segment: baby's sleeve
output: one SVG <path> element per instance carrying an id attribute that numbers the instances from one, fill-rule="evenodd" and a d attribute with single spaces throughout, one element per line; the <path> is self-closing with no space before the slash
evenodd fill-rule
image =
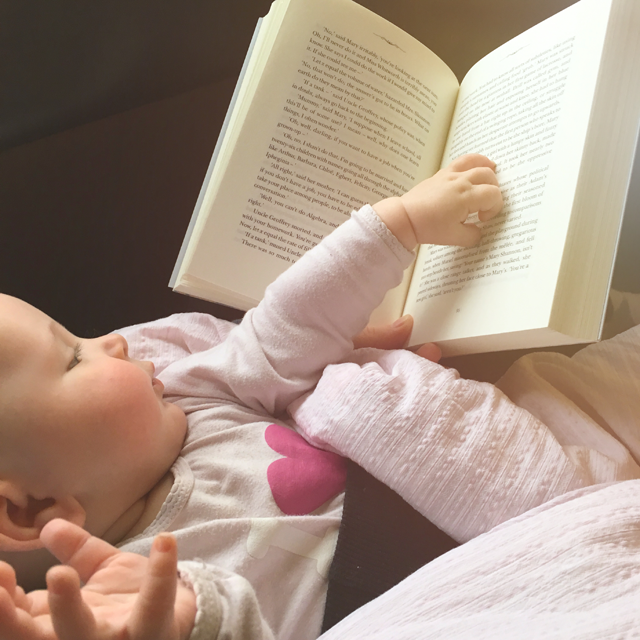
<path id="1" fill-rule="evenodd" d="M 197 611 L 194 627 L 188 640 L 274 640 L 274 636 L 262 615 L 253 589 L 247 580 L 238 575 L 220 568 L 195 561 L 179 562 L 178 568 L 180 579 L 194 590 L 196 595 Z"/>
<path id="2" fill-rule="evenodd" d="M 136 360 L 149 360 L 154 362 L 156 375 L 160 374 L 166 367 L 193 354 L 208 350 L 224 341 L 231 330 L 235 325 L 207 314 L 194 312 L 174 314 L 154 321 L 126 327 L 115 331 L 126 339 L 129 347 L 129 355 Z"/>
<path id="3" fill-rule="evenodd" d="M 379 305 L 387 291 L 401 282 L 404 269 L 411 264 L 414 256 L 402 246 L 370 207 L 364 207 L 286 271 L 268 288 L 261 303 L 246 314 L 242 322 L 215 351 L 215 358 L 200 357 L 192 359 L 192 391 L 196 396 L 209 390 L 200 381 L 216 379 L 227 397 L 234 398 L 255 410 L 278 416 L 294 399 L 315 386 L 327 364 L 339 361 L 350 354 L 353 349 L 352 338 L 365 327 L 372 310 Z"/>

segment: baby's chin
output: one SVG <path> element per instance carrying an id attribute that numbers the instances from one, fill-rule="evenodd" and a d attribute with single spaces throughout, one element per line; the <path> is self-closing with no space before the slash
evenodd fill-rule
<path id="1" fill-rule="evenodd" d="M 167 403 L 171 408 L 171 410 L 176 412 L 176 418 L 179 428 L 186 433 L 187 429 L 188 422 L 187 421 L 187 417 L 184 411 L 180 407 L 175 404 Z"/>
<path id="2" fill-rule="evenodd" d="M 170 414 L 170 419 L 173 427 L 175 427 L 176 434 L 179 439 L 180 450 L 186 438 L 188 427 L 187 417 L 183 410 L 175 404 L 166 402 L 166 409 Z"/>

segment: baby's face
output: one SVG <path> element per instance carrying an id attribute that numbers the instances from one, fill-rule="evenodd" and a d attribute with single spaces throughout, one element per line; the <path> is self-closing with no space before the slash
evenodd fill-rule
<path id="1" fill-rule="evenodd" d="M 163 385 L 154 378 L 154 364 L 129 358 L 125 339 L 115 334 L 94 339 L 80 340 L 39 310 L 18 299 L 0 294 L 0 444 L 0 473 L 17 477 L 33 476 L 32 486 L 40 492 L 71 492 L 78 498 L 107 487 L 114 498 L 125 503 L 145 495 L 166 472 L 178 456 L 186 431 L 186 418 L 179 408 L 163 400 Z"/>

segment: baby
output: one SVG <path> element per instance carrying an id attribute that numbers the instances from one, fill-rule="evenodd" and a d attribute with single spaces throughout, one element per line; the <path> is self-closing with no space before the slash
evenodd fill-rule
<path id="1" fill-rule="evenodd" d="M 9 564 L 0 564 L 0 638 L 120 638 L 126 628 L 130 638 L 316 638 L 322 617 L 327 574 L 341 517 L 345 454 L 397 491 L 426 517 L 461 543 L 566 491 L 603 481 L 640 476 L 627 440 L 610 435 L 616 426 L 582 410 L 583 432 L 551 411 L 565 402 L 549 393 L 544 407 L 537 400 L 544 376 L 535 370 L 535 358 L 502 382 L 517 404 L 492 385 L 460 380 L 455 372 L 406 352 L 353 351 L 353 340 L 388 289 L 398 284 L 417 243 L 472 245 L 481 237 L 479 229 L 465 220 L 474 211 L 485 221 L 500 212 L 502 201 L 492 162 L 480 155 L 465 155 L 403 196 L 364 207 L 278 279 L 237 329 L 205 315 L 176 316 L 93 340 L 79 340 L 42 313 L 14 298 L 0 297 L 0 443 L 0 488 L 0 550 L 24 553 L 45 545 L 66 565 L 48 571 L 48 592 L 23 593 Z M 531 393 L 520 393 L 518 379 L 529 374 Z"/>

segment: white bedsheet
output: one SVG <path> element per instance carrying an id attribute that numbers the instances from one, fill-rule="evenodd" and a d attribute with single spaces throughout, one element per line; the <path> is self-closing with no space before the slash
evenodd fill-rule
<path id="1" fill-rule="evenodd" d="M 598 485 L 569 493 L 505 523 L 435 560 L 374 601 L 356 611 L 322 636 L 322 640 L 383 639 L 387 640 L 470 639 L 558 638 L 564 640 L 581 640 L 640 637 L 640 479 L 619 483 Z"/>

